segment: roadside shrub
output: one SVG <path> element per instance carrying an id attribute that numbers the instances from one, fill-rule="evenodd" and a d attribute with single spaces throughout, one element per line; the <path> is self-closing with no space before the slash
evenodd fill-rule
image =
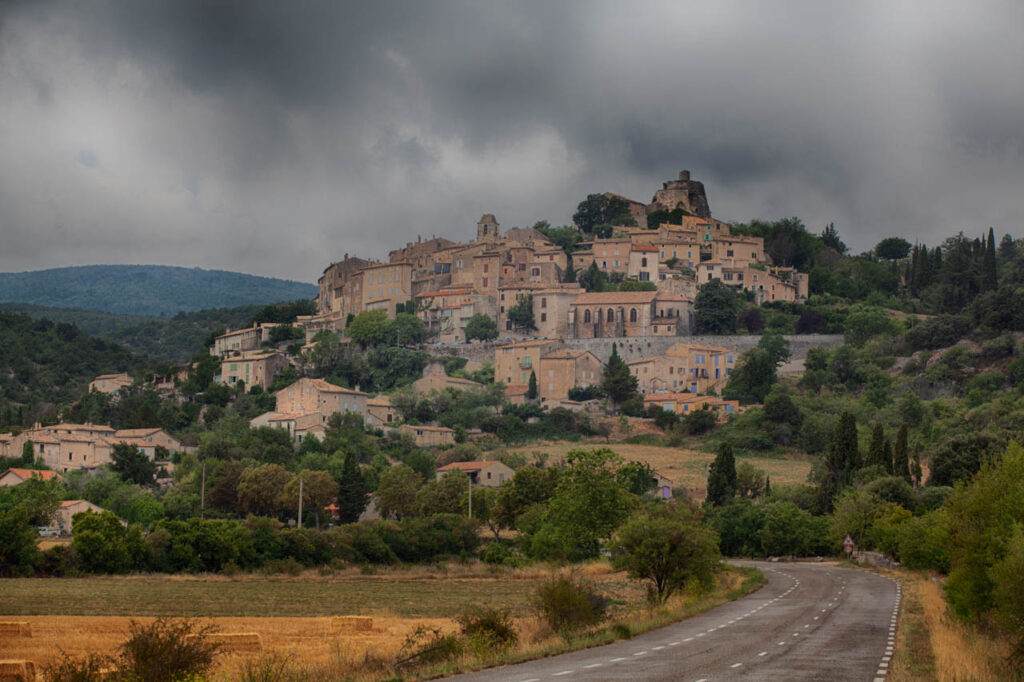
<path id="1" fill-rule="evenodd" d="M 457 619 L 460 626 L 461 633 L 466 640 L 470 650 L 478 656 L 485 657 L 508 650 L 518 642 L 518 635 L 515 630 L 510 612 L 506 610 L 494 609 L 486 609 L 478 612 L 464 614 Z"/>
<path id="2" fill-rule="evenodd" d="M 462 654 L 463 644 L 457 633 L 443 634 L 439 629 L 421 626 L 407 637 L 397 656 L 395 663 L 395 668 L 407 668 L 422 665 L 431 665 L 446 662 Z"/>
<path id="3" fill-rule="evenodd" d="M 141 624 L 133 620 L 130 625 L 130 638 L 122 645 L 118 667 L 120 672 L 131 679 L 153 682 L 173 682 L 189 676 L 203 676 L 210 668 L 219 647 L 208 640 L 209 635 L 217 631 L 218 627 L 211 625 L 199 625 L 196 621 L 160 618 L 149 624 Z"/>
<path id="4" fill-rule="evenodd" d="M 496 565 L 517 566 L 520 562 L 515 553 L 511 547 L 505 543 L 496 541 L 488 544 L 481 549 L 478 554 L 480 560 L 487 564 Z"/>
<path id="5" fill-rule="evenodd" d="M 90 654 L 80 659 L 74 659 L 62 652 L 61 660 L 43 667 L 42 672 L 43 679 L 49 682 L 101 682 L 110 679 L 108 671 L 112 668 L 113 662 L 110 658 L 95 654 Z"/>
<path id="6" fill-rule="evenodd" d="M 591 584 L 567 574 L 562 574 L 542 583 L 537 589 L 534 596 L 534 606 L 541 618 L 551 630 L 567 638 L 573 633 L 598 623 L 605 618 L 608 603 L 606 598 L 597 592 Z"/>
<path id="7" fill-rule="evenodd" d="M 260 572 L 266 575 L 284 574 L 291 576 L 297 576 L 301 574 L 303 570 L 303 565 L 293 558 L 289 557 L 282 559 L 271 559 L 264 563 L 260 568 Z"/>

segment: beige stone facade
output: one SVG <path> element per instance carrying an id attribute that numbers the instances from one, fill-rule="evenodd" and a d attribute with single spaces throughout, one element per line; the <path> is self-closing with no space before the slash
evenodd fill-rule
<path id="1" fill-rule="evenodd" d="M 398 418 L 389 397 L 385 395 L 380 395 L 373 398 L 368 398 L 366 402 L 366 421 L 370 426 L 378 428 L 389 426 L 398 421 Z"/>
<path id="2" fill-rule="evenodd" d="M 590 338 L 676 336 L 688 334 L 691 327 L 692 305 L 686 297 L 661 295 L 657 292 L 593 292 L 582 294 L 571 303 L 567 335 L 572 338 Z"/>
<path id="3" fill-rule="evenodd" d="M 437 480 L 441 479 L 450 472 L 459 471 L 467 475 L 473 484 L 486 487 L 498 487 L 513 477 L 516 472 L 500 461 L 476 461 L 474 462 L 458 462 L 439 467 L 436 471 Z"/>
<path id="4" fill-rule="evenodd" d="M 586 350 L 568 349 L 561 349 L 544 354 L 540 359 L 540 370 L 537 374 L 537 380 L 539 396 L 542 402 L 556 402 L 567 399 L 569 390 L 573 388 L 584 388 L 600 383 L 602 374 L 602 364 L 594 354 Z"/>
<path id="5" fill-rule="evenodd" d="M 644 404 L 645 408 L 656 406 L 679 415 L 684 416 L 698 410 L 705 409 L 716 413 L 720 420 L 724 419 L 733 414 L 740 412 L 741 408 L 738 401 L 724 400 L 711 396 L 701 396 L 690 393 L 657 393 L 644 396 Z"/>
<path id="6" fill-rule="evenodd" d="M 561 348 L 562 344 L 560 340 L 534 340 L 514 343 L 501 346 L 495 350 L 494 370 L 496 383 L 507 384 L 528 385 L 531 372 L 536 373 L 540 368 L 542 356 L 557 349 Z M 539 384 L 540 378 L 538 373 L 537 378 Z"/>
<path id="7" fill-rule="evenodd" d="M 662 391 L 676 393 L 694 393 L 720 392 L 725 385 L 735 365 L 736 356 L 732 350 L 721 347 L 682 343 L 675 343 L 662 355 L 643 358 L 627 363 L 631 371 L 638 380 L 638 390 L 644 394 L 654 394 Z"/>
<path id="8" fill-rule="evenodd" d="M 319 413 L 322 423 L 326 423 L 330 416 L 336 413 L 351 412 L 362 415 L 366 415 L 366 406 L 367 394 L 337 386 L 321 379 L 303 378 L 275 393 L 277 414 L 298 414 Z"/>
<path id="9" fill-rule="evenodd" d="M 254 386 L 268 387 L 272 384 L 274 379 L 289 363 L 288 359 L 284 354 L 276 352 L 244 352 L 236 356 L 231 356 L 224 359 L 221 364 L 221 382 L 229 385 L 233 385 L 239 382 L 243 382 L 247 388 Z"/>
<path id="10" fill-rule="evenodd" d="M 114 394 L 132 385 L 133 381 L 130 375 L 126 373 L 111 374 L 101 375 L 95 378 L 88 386 L 89 392 L 94 391 L 109 394 Z"/>
<path id="11" fill-rule="evenodd" d="M 566 338 L 568 334 L 568 322 L 571 303 L 586 290 L 573 283 L 567 283 L 550 285 L 529 283 L 531 284 L 511 284 L 500 287 L 498 301 L 498 324 L 499 334 L 519 331 L 514 326 L 508 316 L 508 311 L 527 296 L 533 296 L 533 313 L 536 329 L 530 333 L 543 338 L 555 339 Z"/>
<path id="12" fill-rule="evenodd" d="M 424 447 L 451 445 L 455 443 L 455 431 L 447 427 L 405 424 L 397 428 L 400 434 L 411 436 L 417 446 Z"/>

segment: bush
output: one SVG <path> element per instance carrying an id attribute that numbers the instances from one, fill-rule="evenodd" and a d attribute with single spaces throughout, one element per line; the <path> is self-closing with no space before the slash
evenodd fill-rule
<path id="1" fill-rule="evenodd" d="M 506 610 L 492 609 L 487 609 L 473 613 L 464 614 L 457 619 L 459 623 L 462 636 L 466 639 L 469 649 L 482 658 L 492 654 L 506 651 L 515 645 L 518 639 L 510 612 Z"/>
<path id="2" fill-rule="evenodd" d="M 520 563 L 515 553 L 511 547 L 504 543 L 495 541 L 488 544 L 479 551 L 478 555 L 480 560 L 487 564 L 498 565 L 515 566 Z"/>
<path id="3" fill-rule="evenodd" d="M 442 634 L 439 629 L 422 626 L 408 636 L 399 653 L 394 667 L 401 668 L 410 667 L 418 665 L 429 665 L 446 662 L 462 654 L 463 646 L 460 638 L 456 633 Z"/>
<path id="4" fill-rule="evenodd" d="M 67 654 L 62 652 L 60 661 L 43 667 L 42 671 L 43 679 L 49 682 L 101 682 L 110 679 L 108 671 L 115 664 L 109 657 L 89 653 L 85 658 L 77 659 L 70 658 Z"/>
<path id="5" fill-rule="evenodd" d="M 534 606 L 541 618 L 551 630 L 567 638 L 574 632 L 599 623 L 605 616 L 607 609 L 607 600 L 588 583 L 564 574 L 555 577 L 541 584 L 537 589 L 534 596 Z"/>
<path id="6" fill-rule="evenodd" d="M 130 678 L 147 682 L 173 682 L 189 676 L 202 676 L 210 669 L 219 646 L 208 641 L 208 636 L 217 631 L 216 625 L 201 625 L 192 620 L 178 620 L 159 618 L 153 622 L 145 625 L 132 621 L 130 625 L 130 638 L 121 647 L 121 654 L 118 664 L 120 673 Z"/>

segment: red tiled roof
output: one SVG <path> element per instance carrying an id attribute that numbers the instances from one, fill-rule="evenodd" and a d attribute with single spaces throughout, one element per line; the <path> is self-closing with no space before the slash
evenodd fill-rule
<path id="1" fill-rule="evenodd" d="M 21 468 L 9 468 L 8 472 L 13 473 L 24 480 L 34 477 L 45 481 L 53 479 L 61 480 L 62 478 L 57 472 L 50 470 L 33 470 Z"/>

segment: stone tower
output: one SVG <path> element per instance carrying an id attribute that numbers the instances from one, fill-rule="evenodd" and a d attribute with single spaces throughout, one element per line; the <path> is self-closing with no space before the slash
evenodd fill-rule
<path id="1" fill-rule="evenodd" d="M 477 230 L 477 242 L 495 242 L 499 240 L 501 236 L 500 230 L 500 226 L 493 214 L 484 214 L 478 223 Z"/>
<path id="2" fill-rule="evenodd" d="M 707 219 L 711 217 L 710 211 L 703 183 L 699 181 L 692 180 L 688 170 L 679 171 L 678 179 L 668 181 L 663 183 L 663 188 L 657 191 L 647 209 L 648 213 L 659 210 L 671 211 L 680 208 L 692 215 Z"/>

